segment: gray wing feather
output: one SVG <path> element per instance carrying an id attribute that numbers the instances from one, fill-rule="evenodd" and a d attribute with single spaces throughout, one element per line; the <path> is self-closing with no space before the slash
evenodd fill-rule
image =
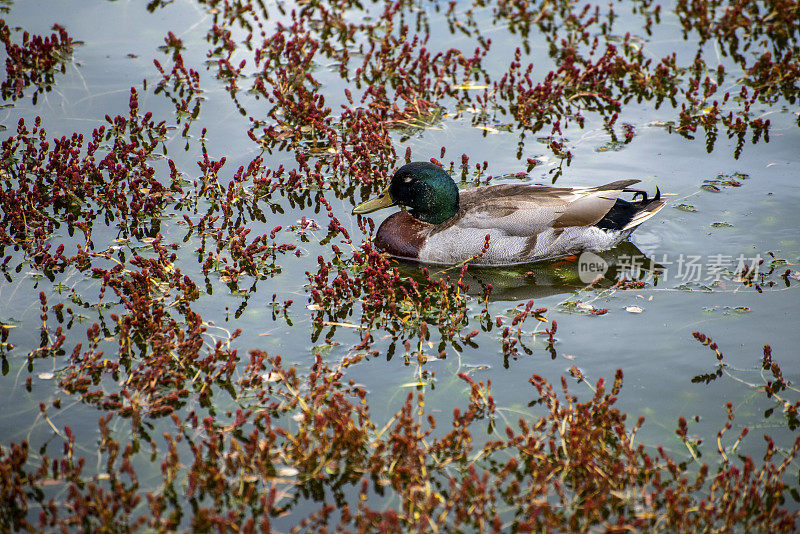
<path id="1" fill-rule="evenodd" d="M 539 234 L 548 229 L 576 226 L 589 226 L 599 222 L 611 208 L 625 188 L 639 180 L 621 180 L 603 186 L 578 188 L 561 188 L 541 186 L 505 185 L 482 187 L 462 191 L 460 198 L 461 206 L 459 216 L 443 225 L 457 224 L 460 228 L 473 228 L 481 230 L 498 230 L 510 236 L 530 237 Z"/>

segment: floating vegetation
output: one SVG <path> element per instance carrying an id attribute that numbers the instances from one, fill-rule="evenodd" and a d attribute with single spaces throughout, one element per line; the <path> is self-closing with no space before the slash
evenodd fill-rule
<path id="1" fill-rule="evenodd" d="M 63 454 L 43 457 L 38 471 L 25 468 L 30 452 L 25 443 L 0 450 L 4 464 L 4 525 L 16 529 L 37 529 L 27 515 L 27 502 L 43 502 L 46 487 L 63 488 L 68 512 L 57 506 L 43 506 L 38 526 L 119 525 L 157 524 L 159 529 L 178 529 L 183 513 L 173 493 L 182 485 L 193 512 L 188 522 L 194 529 L 211 527 L 269 529 L 275 518 L 291 512 L 305 496 L 330 494 L 332 500 L 296 523 L 301 528 L 347 527 L 371 530 L 391 525 L 394 530 L 472 528 L 479 530 L 586 529 L 602 525 L 671 531 L 716 528 L 733 525 L 790 533 L 795 527 L 795 516 L 781 507 L 785 486 L 783 479 L 800 446 L 800 438 L 784 457 L 769 439 L 763 461 L 756 464 L 747 457 L 741 469 L 735 455 L 747 428 L 733 442 L 725 437 L 734 424 L 733 410 L 728 402 L 728 420 L 711 452 L 718 457 L 715 467 L 705 464 L 691 472 L 660 448 L 653 455 L 633 441 L 644 420 L 631 425 L 615 406 L 623 382 L 620 370 L 609 388 L 601 378 L 593 387 L 594 395 L 580 402 L 562 379 L 562 395 L 537 374 L 530 378 L 543 416 L 512 422 L 493 400 L 491 385 L 460 375 L 470 393 L 467 405 L 455 409 L 446 432 L 436 434 L 437 422 L 426 410 L 424 393 L 409 393 L 402 407 L 385 426 L 371 420 L 364 390 L 343 380 L 342 370 L 317 360 L 306 379 L 282 365 L 280 359 L 254 350 L 238 385 L 253 394 L 248 407 L 228 416 L 228 422 L 172 417 L 160 444 L 149 442 L 152 456 L 163 450 L 164 485 L 148 493 L 148 515 L 141 515 L 137 478 L 130 463 L 136 450 L 119 446 L 112 433 L 113 414 L 100 418 L 102 471 L 96 479 L 83 476 L 83 460 L 75 460 L 75 434 L 66 426 Z M 789 388 L 766 345 L 762 368 L 771 374 L 765 391 L 784 409 L 790 426 L 797 426 L 797 404 L 788 404 L 784 394 L 797 391 Z M 388 509 L 371 507 L 371 493 L 395 492 L 399 505 Z M 481 445 L 473 437 L 485 424 L 504 426 L 503 434 Z M 701 446 L 689 437 L 683 417 L 676 432 L 697 459 Z M 182 466 L 178 450 L 189 436 L 193 438 L 186 466 Z M 710 339 L 696 332 L 696 338 L 724 358 Z M 696 493 L 706 486 L 709 500 L 697 501 Z M 716 496 L 738 494 L 733 502 Z M 609 472 L 626 473 L 611 478 Z"/>
<path id="2" fill-rule="evenodd" d="M 688 204 L 682 203 L 674 206 L 672 206 L 676 209 L 686 212 L 696 213 L 697 211 L 694 206 Z"/>
<path id="3" fill-rule="evenodd" d="M 0 90 L 3 100 L 11 99 L 16 100 L 25 96 L 24 92 L 30 85 L 35 87 L 32 97 L 33 104 L 37 104 L 39 93 L 50 91 L 55 82 L 57 72 L 66 73 L 66 65 L 71 56 L 74 46 L 77 45 L 62 26 L 55 24 L 53 28 L 54 32 L 49 36 L 31 35 L 25 30 L 22 35 L 22 42 L 18 44 L 12 41 L 12 30 L 3 19 L 0 19 L 0 41 L 5 45 L 6 61 L 6 78 L 0 85 Z"/>
<path id="4" fill-rule="evenodd" d="M 742 181 L 750 177 L 746 174 L 741 173 L 727 174 L 719 173 L 714 179 L 704 180 L 701 189 L 711 192 L 718 192 L 727 187 L 742 187 Z"/>
<path id="5" fill-rule="evenodd" d="M 772 123 L 758 108 L 797 101 L 798 92 L 797 2 L 678 2 L 674 9 L 687 42 L 700 42 L 691 62 L 653 53 L 649 39 L 620 29 L 618 3 L 476 1 L 467 4 L 401 1 L 196 2 L 204 16 L 186 32 L 168 31 L 141 86 L 121 88 L 127 110 L 103 110 L 87 131 L 56 131 L 38 97 L 58 86 L 79 43 L 58 23 L 48 37 L 0 23 L 7 59 L 1 94 L 8 110 L 33 101 L 5 131 L 0 168 L 0 268 L 4 281 L 0 337 L 0 369 L 10 393 L 34 405 L 30 432 L 0 442 L 0 526 L 3 530 L 170 531 L 442 531 L 727 530 L 794 532 L 798 525 L 796 472 L 800 439 L 767 440 L 762 455 L 743 454 L 746 427 L 734 439 L 732 403 L 712 447 L 691 436 L 686 418 L 677 421 L 678 450 L 636 443 L 644 419 L 632 423 L 617 403 L 623 397 L 621 369 L 610 384 L 571 364 L 566 372 L 577 384 L 520 371 L 525 366 L 577 358 L 561 350 L 574 333 L 572 320 L 605 324 L 621 316 L 640 322 L 655 314 L 655 304 L 599 304 L 599 299 L 654 290 L 658 278 L 634 279 L 619 261 L 609 278 L 579 285 L 573 260 L 484 272 L 469 263 L 438 269 L 399 262 L 373 248 L 374 220 L 348 217 L 353 204 L 383 188 L 395 167 L 412 159 L 412 144 L 461 131 L 484 141 L 506 141 L 520 169 L 489 170 L 489 162 L 436 145 L 426 157 L 470 187 L 496 182 L 556 181 L 576 157 L 582 138 L 598 152 L 616 152 L 641 142 L 641 123 L 628 122 L 643 105 L 667 119 L 644 123 L 691 141 L 702 132 L 708 152 L 726 134 L 738 159 L 747 144 L 768 143 Z M 727 376 L 770 405 L 763 417 L 797 431 L 798 392 L 765 345 L 756 371 L 729 368 L 717 342 L 697 331 L 694 337 L 716 355 L 717 367 L 691 380 L 709 385 Z M 798 287 L 797 261 L 767 254 L 716 273 L 730 277 L 682 284 L 677 290 L 751 293 Z M 207 117 L 210 95 L 229 100 L 250 155 L 214 155 L 208 131 L 219 117 Z M 505 406 L 487 373 L 502 358 L 503 369 L 529 380 L 514 408 Z M 359 371 L 397 360 L 394 396 L 360 383 Z M 638 0 L 629 7 L 648 37 L 661 25 L 662 7 Z M 703 191 L 741 187 L 749 175 L 734 172 L 703 181 Z M 533 288 L 570 295 L 549 310 L 525 292 Z M 728 69 L 705 56 L 703 42 L 719 43 Z M 751 311 L 744 305 L 709 308 L 736 317 Z M 491 39 L 501 31 L 514 42 L 507 52 Z M 80 428 L 58 416 L 79 409 Z M 146 9 L 154 13 L 171 2 L 152 0 Z M 187 50 L 205 42 L 201 59 Z M 447 394 L 447 412 L 433 402 Z"/>

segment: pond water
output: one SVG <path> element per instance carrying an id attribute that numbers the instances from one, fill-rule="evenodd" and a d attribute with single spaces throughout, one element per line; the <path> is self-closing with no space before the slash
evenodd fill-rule
<path id="1" fill-rule="evenodd" d="M 374 140 L 375 184 L 353 170 L 357 163 L 334 169 L 326 140 L 298 127 L 303 136 L 293 147 L 264 141 L 264 126 L 293 125 L 290 111 L 271 112 L 275 78 L 255 67 L 254 51 L 264 36 L 293 23 L 292 11 L 326 3 L 257 2 L 254 16 L 225 17 L 240 4 L 179 0 L 173 2 L 25 1 L 4 6 L 8 27 L 47 36 L 58 22 L 77 43 L 45 91 L 27 85 L 18 99 L 7 95 L 0 113 L 3 140 L 13 136 L 20 118 L 30 127 L 38 115 L 49 140 L 82 132 L 87 141 L 108 116 L 128 116 L 131 88 L 135 88 L 141 115 L 148 111 L 169 128 L 146 161 L 161 184 L 170 184 L 170 159 L 179 174 L 184 193 L 165 194 L 166 203 L 143 218 L 137 234 L 120 219 L 105 222 L 101 214 L 91 225 L 92 268 L 110 269 L 119 261 L 132 271 L 133 254 L 155 259 L 153 240 L 158 233 L 174 259 L 169 263 L 198 286 L 190 307 L 208 328 L 203 338 L 209 347 L 241 329 L 231 344 L 239 356 L 229 385 L 244 373 L 249 350 L 260 349 L 307 374 L 318 354 L 332 365 L 359 354 L 365 357 L 343 372 L 366 390 L 372 419 L 382 426 L 398 411 L 410 391 L 424 391 L 426 408 L 446 417 L 468 400 L 469 390 L 458 373 L 491 383 L 495 403 L 506 420 L 537 417 L 536 394 L 528 379 L 535 373 L 556 384 L 566 375 L 573 393 L 590 397 L 591 388 L 573 377 L 575 366 L 590 385 L 622 368 L 625 382 L 616 406 L 633 420 L 647 418 L 636 439 L 651 449 L 660 446 L 684 461 L 692 457 L 675 431 L 680 416 L 689 419 L 690 432 L 711 452 L 731 401 L 736 413 L 735 430 L 752 429 L 738 451 L 756 457 L 763 454 L 762 434 L 769 433 L 780 447 L 790 447 L 797 433 L 779 411 L 764 417 L 776 403 L 763 394 L 762 346 L 769 344 L 787 382 L 800 380 L 798 301 L 800 249 L 800 134 L 796 79 L 793 94 L 754 100 L 748 119 L 769 119 L 768 141 L 748 130 L 742 142 L 720 123 L 712 147 L 702 126 L 680 133 L 679 113 L 696 55 L 720 89 L 691 110 L 694 117 L 709 113 L 710 101 L 732 93 L 721 114 L 739 113 L 745 70 L 719 39 L 702 43 L 694 30 L 684 37 L 677 4 L 664 3 L 649 32 L 639 11 L 653 10 L 646 2 L 615 2 L 612 28 L 603 30 L 609 7 L 603 3 L 585 41 L 558 9 L 550 25 L 497 14 L 499 5 L 512 12 L 512 3 L 400 3 L 398 19 L 382 23 L 384 4 L 346 5 L 343 21 L 376 26 L 375 36 L 409 23 L 408 34 L 431 32 L 425 47 L 433 53 L 457 48 L 468 58 L 487 38 L 492 41 L 470 81 L 452 80 L 470 100 L 442 92 L 434 105 L 395 120 L 386 145 Z M 635 178 L 647 192 L 659 188 L 669 205 L 618 247 L 600 254 L 604 260 L 645 283 L 618 288 L 612 273 L 596 288 L 580 282 L 578 261 L 569 259 L 511 268 L 468 269 L 463 333 L 480 331 L 469 343 L 447 341 L 433 325 L 428 340 L 418 340 L 419 325 L 398 334 L 378 320 L 367 348 L 359 347 L 365 332 L 359 299 L 348 309 L 313 302 L 309 277 L 319 272 L 319 259 L 334 261 L 331 242 L 349 255 L 342 233 L 329 236 L 330 217 L 318 200 L 321 194 L 357 249 L 365 238 L 351 209 L 381 189 L 388 174 L 404 162 L 408 150 L 412 160 L 438 159 L 459 178 L 465 153 L 470 159 L 461 188 L 480 182 L 588 186 Z M 0 447 L 26 440 L 38 454 L 57 454 L 65 424 L 76 434 L 76 453 L 88 456 L 89 471 L 99 468 L 97 419 L 109 409 L 64 386 L 75 344 L 88 345 L 86 330 L 100 320 L 104 332 L 96 342 L 109 360 L 124 362 L 112 314 L 129 313 L 110 287 L 97 307 L 104 276 L 72 263 L 48 276 L 24 247 L 6 243 L 2 256 L 8 256 L 0 289 L 0 322 L 8 328 L 0 387 Z M 614 89 L 615 79 L 598 77 L 596 92 L 613 91 L 621 106 L 611 110 L 583 84 L 561 100 L 541 130 L 524 125 L 492 84 L 502 79 L 520 46 L 521 80 L 529 63 L 535 85 L 560 66 L 562 33 L 584 52 L 599 38 L 598 58 L 608 42 L 622 44 L 628 32 L 631 56 L 639 49 L 653 66 L 674 52 L 680 75 L 675 106 L 636 94 L 629 76 L 626 89 Z M 262 157 L 264 169 L 300 169 L 297 153 L 323 162 L 324 185 L 301 183 L 258 196 L 251 176 L 245 178 L 232 220 L 259 236 L 279 227 L 273 242 L 295 246 L 258 265 L 259 276 L 231 276 L 223 267 L 233 263 L 228 241 L 196 227 L 205 214 L 218 215 L 236 170 Z M 364 58 L 363 33 L 346 44 L 351 53 L 349 78 L 344 79 L 334 57 L 319 52 L 308 69 L 315 84 L 289 79 L 285 94 L 300 101 L 300 85 L 324 97 L 336 124 L 345 107 L 367 106 L 366 83 L 352 83 Z M 247 391 L 208 380 L 211 402 L 202 400 L 196 384 L 175 411 L 183 418 L 193 411 L 227 420 L 253 400 Z M 50 336 L 56 329 L 54 306 L 61 301 L 74 312 L 61 323 L 66 338 L 60 353 L 28 358 L 44 345 L 40 291 L 48 300 Z M 542 321 L 526 320 L 514 354 L 503 352 L 502 327 L 492 325 L 499 316 L 506 326 L 531 298 L 534 308 L 547 308 Z M 69 258 L 85 246 L 84 234 L 62 222 L 45 239 Z M 122 388 L 132 369 L 148 360 L 134 343 L 132 356 L 115 375 L 105 374 L 90 387 L 110 393 Z M 178 49 L 185 67 L 197 71 L 198 93 L 162 80 L 153 59 L 170 73 Z M 141 490 L 161 485 L 160 460 L 135 458 Z M 241 67 L 235 93 L 219 62 L 226 39 L 237 45 L 228 64 Z M 716 378 L 716 355 L 692 337 L 696 330 L 713 338 L 724 356 L 725 372 Z M 124 444 L 139 435 L 124 417 L 113 420 L 114 436 Z M 155 439 L 174 425 L 168 418 L 145 417 L 147 433 Z M 741 282 L 736 272 L 763 259 L 753 285 Z M 394 263 L 403 278 L 424 278 L 416 264 Z M 288 530 L 305 514 L 303 506 L 273 525 Z M 226 164 L 210 175 L 197 165 L 205 156 Z M 631 261 L 654 261 L 663 272 L 656 279 Z M 459 278 L 460 268 L 430 268 L 431 277 Z M 306 26 L 322 32 L 325 17 L 312 12 Z M 343 46 L 335 31 L 322 40 L 336 51 Z M 764 45 L 755 43 L 743 63 L 751 66 Z M 187 317 L 174 302 L 169 311 L 184 326 Z M 203 264 L 221 241 L 212 269 L 204 271 Z M 562 120 L 562 133 L 551 132 L 551 117 Z M 371 214 L 376 227 L 392 209 Z M 270 87 L 264 93 L 251 89 L 258 79 Z M 165 39 L 169 32 L 183 44 L 175 48 Z M 492 318 L 487 327 L 480 318 L 484 306 Z M 544 332 L 557 322 L 553 344 Z M 494 98 L 484 108 L 475 95 Z M 425 358 L 403 346 L 408 339 Z M 188 112 L 175 109 L 186 99 Z M 101 154 L 113 144 L 103 139 Z M 718 63 L 726 69 L 717 81 Z M 562 71 L 552 83 L 570 76 Z"/>

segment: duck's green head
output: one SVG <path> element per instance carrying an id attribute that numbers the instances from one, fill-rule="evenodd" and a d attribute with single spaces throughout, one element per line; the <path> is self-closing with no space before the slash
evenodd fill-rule
<path id="1" fill-rule="evenodd" d="M 353 210 L 353 214 L 366 214 L 388 206 L 399 205 L 407 208 L 412 216 L 421 221 L 433 224 L 442 223 L 455 215 L 459 207 L 459 191 L 453 179 L 441 168 L 431 163 L 425 162 L 413 162 L 403 166 L 394 175 L 390 184 L 379 197 L 366 202 L 358 206 Z"/>

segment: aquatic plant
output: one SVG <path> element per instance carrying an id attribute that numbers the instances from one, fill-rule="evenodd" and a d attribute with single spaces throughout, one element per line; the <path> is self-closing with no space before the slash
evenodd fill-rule
<path id="1" fill-rule="evenodd" d="M 4 100 L 9 99 L 16 100 L 23 97 L 25 89 L 32 85 L 36 87 L 32 96 L 33 105 L 37 103 L 39 93 L 50 91 L 55 81 L 55 76 L 58 71 L 64 73 L 75 43 L 64 28 L 56 23 L 53 28 L 54 32 L 50 36 L 32 35 L 24 30 L 21 44 L 14 43 L 11 37 L 13 28 L 9 27 L 4 19 L 0 19 L 0 41 L 4 44 L 6 56 L 6 78 L 0 85 L 0 92 Z"/>
<path id="2" fill-rule="evenodd" d="M 162 486 L 143 487 L 132 462 L 139 445 L 123 447 L 111 433 L 112 414 L 100 418 L 102 472 L 97 476 L 83 476 L 85 458 L 75 456 L 73 431 L 63 428 L 64 453 L 42 458 L 38 469 L 28 468 L 29 446 L 26 442 L 1 449 L 3 486 L 3 525 L 13 529 L 79 528 L 172 530 L 177 528 L 206 529 L 270 530 L 277 518 L 301 508 L 307 511 L 295 520 L 295 531 L 334 528 L 389 531 L 473 529 L 477 531 L 586 530 L 594 528 L 666 531 L 740 528 L 786 532 L 796 529 L 797 513 L 785 508 L 787 470 L 800 451 L 800 437 L 784 456 L 769 439 L 764 458 L 758 461 L 733 454 L 748 432 L 744 428 L 734 443 L 726 445 L 723 434 L 733 426 L 733 410 L 718 436 L 717 461 L 697 466 L 675 459 L 660 447 L 652 454 L 634 440 L 644 418 L 631 425 L 614 405 L 623 385 L 620 370 L 609 388 L 601 378 L 589 399 L 579 401 L 562 378 L 562 395 L 544 378 L 531 376 L 538 415 L 512 422 L 493 401 L 490 386 L 461 374 L 470 396 L 464 409 L 456 408 L 446 426 L 426 411 L 424 393 L 409 393 L 399 411 L 385 424 L 370 418 L 367 392 L 345 378 L 344 369 L 327 365 L 319 357 L 306 378 L 283 366 L 281 359 L 254 350 L 238 384 L 251 394 L 246 407 L 222 417 L 200 419 L 193 410 L 184 419 L 172 414 L 172 428 L 157 442 L 150 438 L 151 460 L 161 460 Z M 687 440 L 687 422 L 681 417 L 676 434 Z M 41 505 L 38 520 L 29 514 L 34 502 Z M 391 495 L 390 506 L 370 504 Z M 311 512 L 301 503 L 320 502 Z"/>
<path id="3" fill-rule="evenodd" d="M 325 0 L 282 3 L 201 0 L 207 63 L 194 65 L 182 38 L 167 32 L 150 81 L 130 90 L 125 113 L 110 112 L 90 133 L 50 134 L 39 117 L 21 119 L 3 142 L 0 172 L 0 272 L 7 283 L 31 294 L 33 342 L 4 309 L 0 325 L 1 374 L 18 377 L 39 408 L 32 418 L 48 434 L 0 443 L 0 525 L 6 530 L 168 531 L 181 530 L 580 531 L 797 530 L 797 441 L 766 439 L 761 458 L 740 453 L 749 431 L 735 423 L 732 403 L 713 449 L 705 451 L 684 417 L 677 421 L 678 452 L 661 443 L 636 443 L 643 419 L 632 424 L 617 406 L 623 376 L 593 382 L 575 365 L 566 370 L 578 386 L 532 374 L 524 414 L 496 402 L 492 382 L 461 362 L 461 354 L 487 352 L 511 370 L 523 359 L 564 357 L 557 348 L 570 333 L 555 311 L 583 313 L 587 320 L 611 320 L 613 309 L 571 299 L 551 311 L 529 297 L 495 305 L 492 286 L 467 263 L 445 269 L 421 268 L 388 258 L 371 246 L 376 224 L 360 216 L 350 227 L 340 211 L 381 188 L 401 159 L 413 159 L 407 140 L 460 121 L 488 136 L 506 131 L 516 138 L 520 172 L 493 177 L 487 163 L 439 146 L 424 155 L 470 186 L 501 180 L 534 180 L 528 173 L 547 160 L 545 175 L 555 181 L 576 156 L 573 133 L 591 126 L 604 137 L 598 151 L 618 151 L 635 145 L 644 126 L 659 126 L 690 141 L 701 131 L 710 152 L 721 134 L 732 138 L 735 158 L 750 144 L 769 142 L 771 123 L 757 107 L 797 99 L 797 1 L 678 2 L 674 9 L 687 41 L 700 43 L 693 59 L 650 53 L 646 38 L 620 31 L 619 5 L 508 1 L 439 4 L 435 2 Z M 51 36 L 22 34 L 0 21 L 7 58 L 2 97 L 16 103 L 34 86 L 33 103 L 65 73 L 77 42 L 59 25 Z M 798 428 L 796 389 L 765 345 L 756 370 L 729 368 L 720 348 L 725 337 L 694 334 L 715 355 L 714 368 L 691 380 L 704 384 L 757 372 L 759 381 L 747 385 L 791 433 Z M 234 164 L 208 145 L 203 114 L 205 92 L 214 83 L 229 97 L 256 154 Z M 730 273 L 738 289 L 761 291 L 796 288 L 797 272 L 778 253 L 764 253 L 764 259 Z M 399 356 L 409 377 L 386 415 L 375 415 L 376 394 L 357 382 L 357 370 Z M 300 355 L 242 340 L 242 330 L 217 325 L 222 319 L 293 326 L 308 342 Z M 648 36 L 661 25 L 662 7 L 645 0 L 627 4 Z M 635 124 L 623 116 L 634 104 L 670 110 L 672 122 Z M 620 279 L 583 288 L 595 296 L 649 288 L 652 281 Z M 166 100 L 174 115 L 164 118 L 140 109 L 139 97 L 148 92 Z M 516 40 L 513 51 L 498 60 L 490 34 L 506 26 Z M 706 193 L 742 186 L 744 174 L 707 179 L 701 187 Z M 58 419 L 69 407 L 99 421 L 78 432 Z M 435 388 L 456 390 L 451 416 L 432 405 Z M 181 166 L 166 147 L 178 136 L 193 165 Z M 716 65 L 702 50 L 710 40 L 720 44 L 728 66 Z M 294 295 L 281 285 L 289 270 L 306 273 Z M 438 33 L 446 27 L 466 45 L 452 48 Z M 169 3 L 153 0 L 147 8 L 154 12 Z"/>

